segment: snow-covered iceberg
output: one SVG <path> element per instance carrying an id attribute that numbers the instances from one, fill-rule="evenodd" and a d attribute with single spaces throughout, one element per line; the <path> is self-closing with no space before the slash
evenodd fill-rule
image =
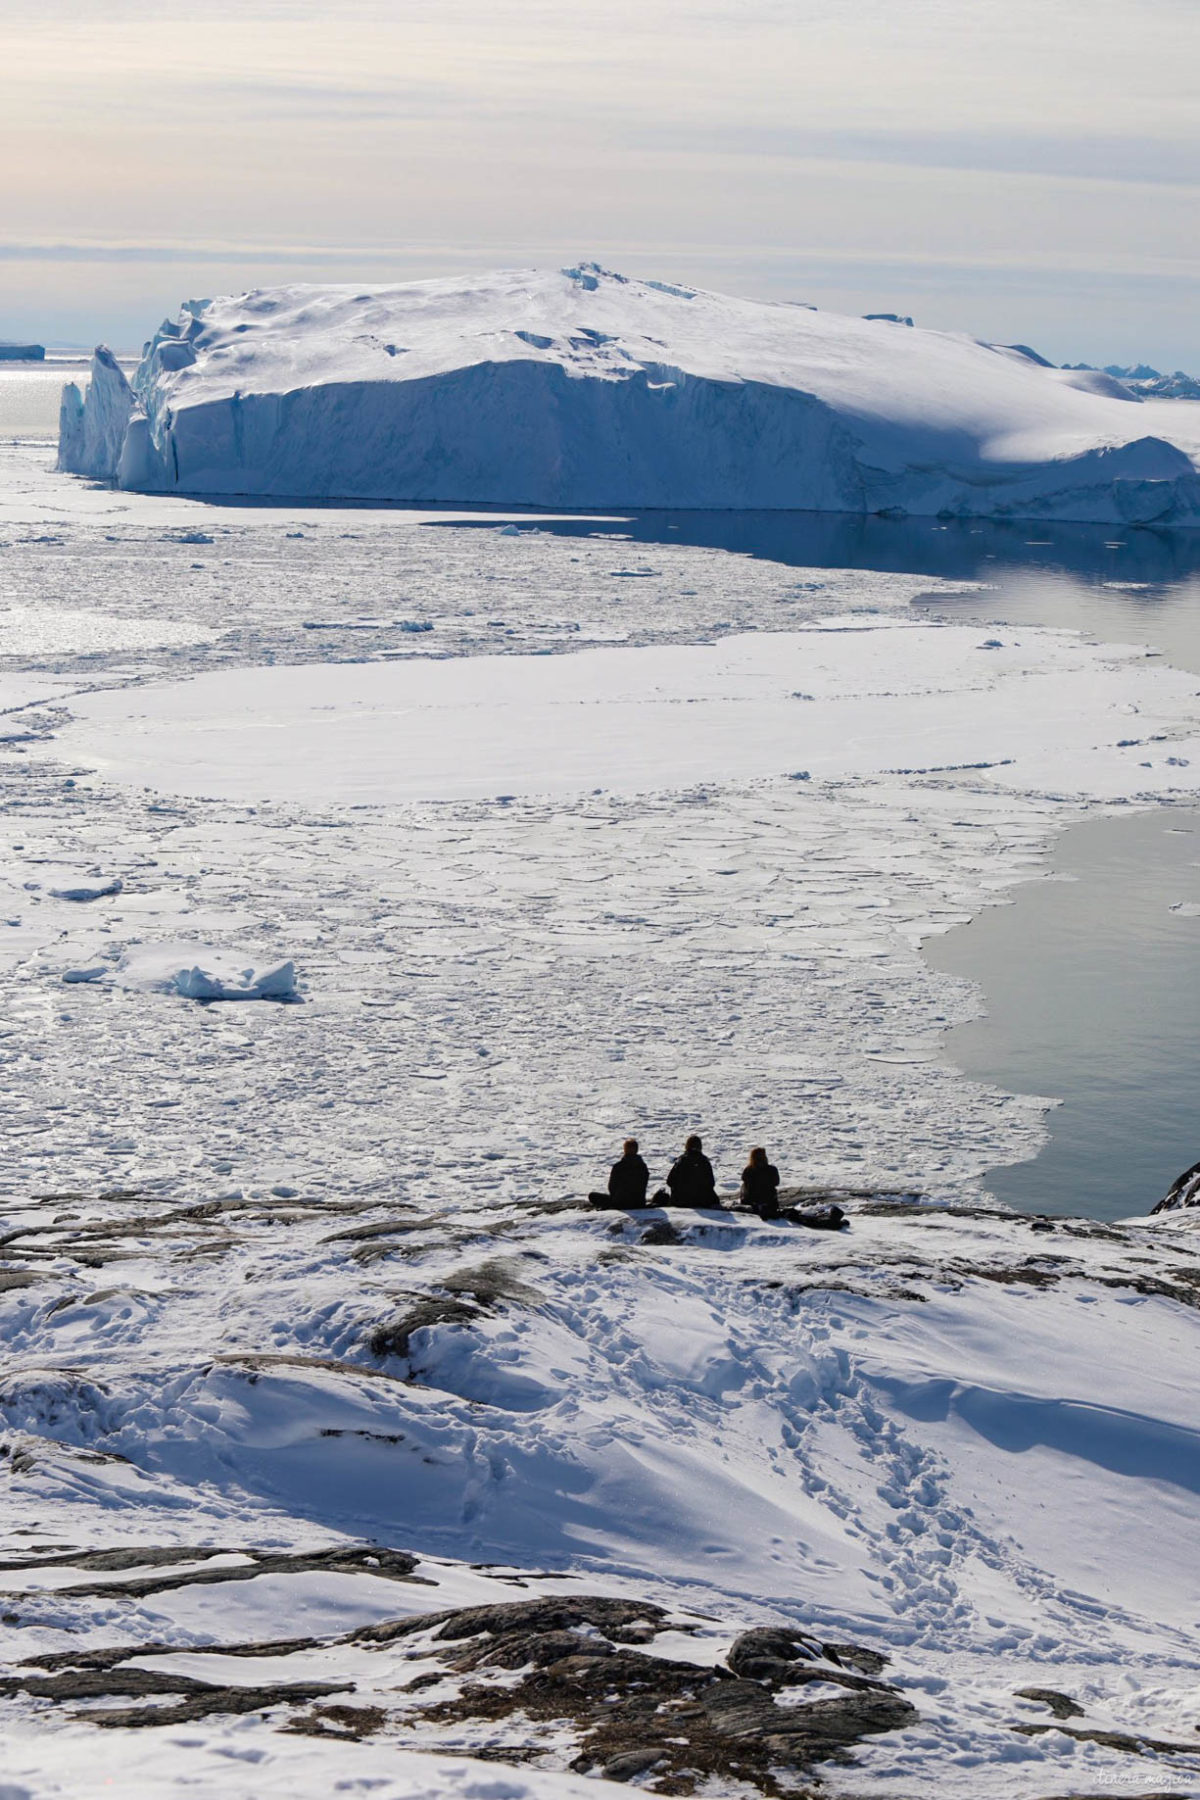
<path id="1" fill-rule="evenodd" d="M 1200 524 L 1200 402 L 1143 400 L 1116 380 L 1052 368 L 1030 352 L 882 318 L 864 319 L 637 280 L 586 265 L 556 272 L 522 270 L 361 290 L 345 286 L 290 286 L 189 303 L 153 337 L 130 386 L 109 351 L 98 351 L 86 400 L 69 388 L 64 400 L 59 466 L 144 491 L 606 508 L 764 508 Z"/>
<path id="2" fill-rule="evenodd" d="M 106 479 L 115 476 L 135 404 L 134 392 L 114 353 L 102 344 L 94 351 L 87 388 L 83 392 L 75 382 L 66 383 L 62 392 L 59 420 L 59 469 Z"/>

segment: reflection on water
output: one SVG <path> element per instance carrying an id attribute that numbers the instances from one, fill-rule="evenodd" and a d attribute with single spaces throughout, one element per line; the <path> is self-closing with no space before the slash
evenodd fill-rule
<path id="1" fill-rule="evenodd" d="M 539 521 L 539 529 L 570 535 L 614 532 L 640 543 L 684 542 L 802 566 L 875 569 L 905 573 L 915 572 L 957 580 L 991 580 L 1010 575 L 1025 577 L 1035 583 L 1075 578 L 1088 583 L 1138 581 L 1160 586 L 1200 575 L 1200 531 L 1016 521 L 999 524 L 980 520 L 888 519 L 876 516 L 771 511 L 630 513 L 619 521 L 579 520 Z"/>
<path id="2" fill-rule="evenodd" d="M 70 380 L 81 381 L 86 375 L 88 360 L 80 357 L 56 358 L 42 363 L 0 363 L 0 438 L 32 440 L 53 443 L 57 441 L 60 397 L 63 385 Z"/>
<path id="3" fill-rule="evenodd" d="M 1049 1118 L 1051 1142 L 1035 1161 L 992 1172 L 987 1184 L 1004 1202 L 1026 1210 L 1116 1218 L 1147 1212 L 1181 1171 L 1200 1157 L 1200 1058 L 1197 1051 L 1197 1003 L 1200 998 L 1200 812 L 1162 809 L 1129 817 L 1085 823 L 1063 834 L 1051 870 L 1072 879 L 1038 881 L 1015 890 L 1013 905 L 994 907 L 925 948 L 933 967 L 983 983 L 989 1017 L 950 1032 L 948 1054 L 966 1072 L 1017 1090 L 1063 1099 Z"/>
<path id="4" fill-rule="evenodd" d="M 640 544 L 675 543 L 712 547 L 801 567 L 858 568 L 935 576 L 954 581 L 987 583 L 988 591 L 959 598 L 936 597 L 921 607 L 931 617 L 972 624 L 1040 625 L 1080 630 L 1102 641 L 1149 643 L 1177 666 L 1200 673 L 1200 532 L 1022 521 L 1003 524 L 965 520 L 946 521 L 778 512 L 659 512 L 608 519 L 539 520 L 529 528 L 561 535 L 614 536 Z M 450 522 L 432 528 L 493 529 L 488 522 Z"/>

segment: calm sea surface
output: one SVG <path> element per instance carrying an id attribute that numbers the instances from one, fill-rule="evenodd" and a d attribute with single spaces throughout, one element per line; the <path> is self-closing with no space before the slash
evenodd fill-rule
<path id="1" fill-rule="evenodd" d="M 67 381 L 85 380 L 90 358 L 53 352 L 47 362 L 0 362 L 0 438 L 31 440 L 53 443 L 57 441 L 61 389 Z"/>

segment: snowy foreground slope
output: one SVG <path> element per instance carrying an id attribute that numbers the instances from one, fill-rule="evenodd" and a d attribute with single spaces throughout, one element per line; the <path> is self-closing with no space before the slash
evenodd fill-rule
<path id="1" fill-rule="evenodd" d="M 916 576 L 789 568 L 716 552 L 505 528 L 436 530 L 399 513 L 204 506 L 63 482 L 15 451 L 0 452 L 0 753 L 6 824 L 0 868 L 0 1345 L 0 1796 L 68 1800 L 111 1786 L 141 1799 L 578 1800 L 623 1792 L 837 1800 L 1009 1800 L 1194 1793 L 1200 1785 L 1196 1556 L 1199 1213 L 1106 1225 L 1005 1215 L 981 1191 L 981 1172 L 1038 1146 L 1040 1105 L 964 1080 L 945 1060 L 943 1033 L 979 996 L 925 964 L 918 945 L 1031 877 L 1060 824 L 1123 805 L 1161 805 L 1164 828 L 1191 825 L 1200 767 L 1198 680 L 1141 651 L 1051 631 L 953 623 L 953 589 Z M 659 1177 L 686 1130 L 701 1127 L 727 1192 L 750 1142 L 766 1141 L 792 1184 L 840 1195 L 848 1228 L 820 1234 L 730 1213 L 605 1216 L 579 1204 L 631 1127 Z M 241 989 L 291 964 L 277 1000 L 205 1003 L 192 970 Z"/>
<path id="2" fill-rule="evenodd" d="M 957 335 L 634 280 L 589 265 L 556 272 L 524 270 L 371 289 L 300 286 L 190 303 L 157 333 L 130 385 L 110 352 L 98 350 L 85 400 L 73 384 L 64 391 L 59 466 L 140 490 L 203 494 L 357 498 L 595 508 L 769 508 L 1200 524 L 1200 403 L 1143 399 L 1105 374 L 1050 369 L 1028 354 Z"/>

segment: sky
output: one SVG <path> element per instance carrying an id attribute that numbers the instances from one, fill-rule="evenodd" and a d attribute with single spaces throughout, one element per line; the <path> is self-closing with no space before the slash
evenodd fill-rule
<path id="1" fill-rule="evenodd" d="M 624 272 L 843 310 L 911 313 L 918 323 L 1031 344 L 1053 360 L 1136 361 L 1200 371 L 1200 6 L 1193 0 L 595 0 L 581 7 L 554 0 L 202 0 L 174 8 L 138 0 L 0 0 L 0 336 L 134 348 L 185 299 L 289 281 L 392 282 L 490 267 L 596 260 Z"/>

